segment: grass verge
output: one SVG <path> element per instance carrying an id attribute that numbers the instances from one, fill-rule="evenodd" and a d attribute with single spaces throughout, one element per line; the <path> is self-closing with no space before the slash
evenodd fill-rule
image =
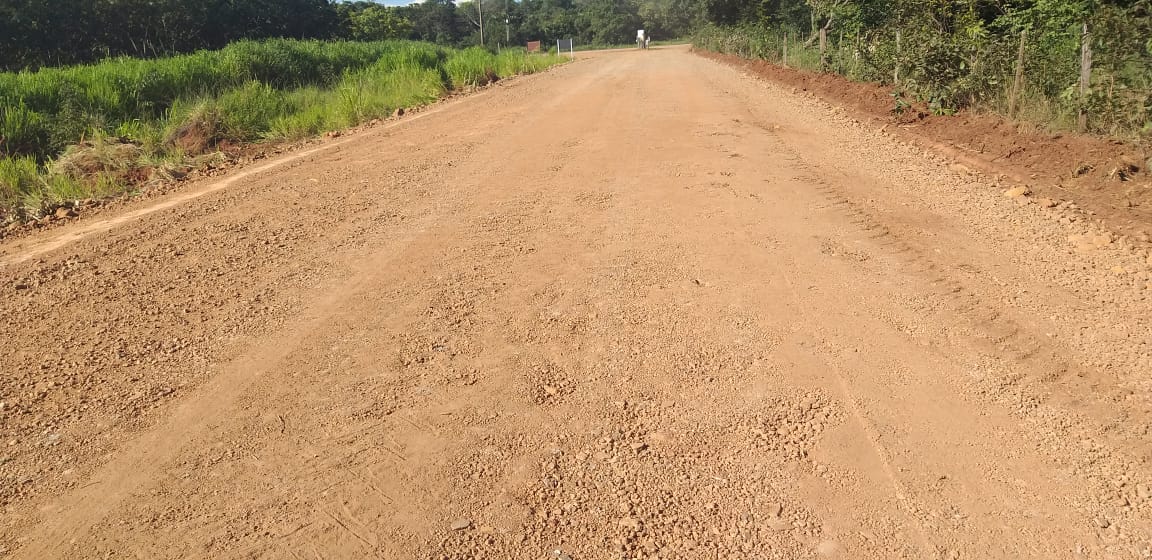
<path id="1" fill-rule="evenodd" d="M 224 146 L 256 142 L 298 140 L 390 115 L 397 109 L 427 105 L 449 92 L 478 87 L 509 76 L 536 72 L 566 60 L 561 56 L 532 54 L 514 48 L 495 54 L 480 48 L 457 50 L 407 40 L 370 43 L 273 40 L 237 43 L 222 50 L 156 60 L 119 59 L 93 65 L 0 75 L 0 226 L 43 218 L 68 201 L 117 195 L 165 170 L 185 168 Z"/>

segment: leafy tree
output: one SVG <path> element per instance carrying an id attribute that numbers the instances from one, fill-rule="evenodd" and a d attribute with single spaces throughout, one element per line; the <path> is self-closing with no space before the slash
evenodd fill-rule
<path id="1" fill-rule="evenodd" d="M 410 21 L 412 25 L 412 38 L 447 45 L 456 44 L 466 28 L 462 23 L 458 14 L 456 5 L 450 0 L 426 0 L 423 2 L 398 9 L 398 14 Z"/>
<path id="2" fill-rule="evenodd" d="M 641 20 L 636 5 L 626 0 L 586 0 L 579 11 L 578 26 L 582 37 L 592 44 L 624 44 L 634 40 L 636 30 L 641 28 Z"/>
<path id="3" fill-rule="evenodd" d="M 345 36 L 353 40 L 366 41 L 406 38 L 412 34 L 413 30 L 412 22 L 399 14 L 397 10 L 369 2 L 359 2 L 355 4 L 341 4 L 337 6 Z"/>

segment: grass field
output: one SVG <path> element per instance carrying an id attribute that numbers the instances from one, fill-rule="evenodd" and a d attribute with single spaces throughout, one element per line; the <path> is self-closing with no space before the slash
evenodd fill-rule
<path id="1" fill-rule="evenodd" d="M 565 59 L 551 55 L 529 55 L 522 50 L 505 50 L 497 55 L 480 48 L 457 50 L 411 41 L 341 42 L 273 40 L 239 42 L 220 50 L 154 60 L 116 59 L 92 65 L 0 74 L 0 223 L 41 215 L 65 200 L 105 196 L 125 190 L 134 169 L 185 161 L 216 149 L 220 144 L 299 139 L 389 115 L 396 109 L 430 103 L 450 91 L 480 86 L 500 78 L 539 71 Z"/>

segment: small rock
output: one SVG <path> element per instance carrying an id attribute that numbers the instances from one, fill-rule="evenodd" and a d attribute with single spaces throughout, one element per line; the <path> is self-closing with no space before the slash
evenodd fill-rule
<path id="1" fill-rule="evenodd" d="M 398 108 L 392 113 L 393 118 L 397 118 L 402 117 L 405 113 L 405 109 L 403 108 Z"/>
<path id="2" fill-rule="evenodd" d="M 777 503 L 773 503 L 768 506 L 767 511 L 771 517 L 780 517 L 782 510 L 782 505 Z"/>
<path id="3" fill-rule="evenodd" d="M 453 522 L 450 526 L 451 530 L 457 531 L 461 531 L 466 530 L 472 527 L 472 521 L 468 519 L 460 519 Z"/>
<path id="4" fill-rule="evenodd" d="M 1036 202 L 1043 208 L 1052 208 L 1058 205 L 1054 200 L 1048 198 L 1041 198 Z"/>
<path id="5" fill-rule="evenodd" d="M 791 528 L 791 523 L 785 519 L 777 517 L 770 517 L 766 523 L 769 529 L 776 531 L 784 531 Z"/>
<path id="6" fill-rule="evenodd" d="M 618 522 L 619 526 L 635 530 L 639 530 L 641 525 L 640 521 L 633 517 L 625 517 Z"/>
<path id="7" fill-rule="evenodd" d="M 544 385 L 543 390 L 550 396 L 557 396 L 559 392 L 557 388 L 548 385 Z"/>
<path id="8" fill-rule="evenodd" d="M 1097 526 L 1102 529 L 1106 529 L 1110 526 L 1110 522 L 1108 520 L 1101 517 L 1102 518 L 1095 518 L 1094 521 Z"/>
<path id="9" fill-rule="evenodd" d="M 64 207 L 56 208 L 55 215 L 56 218 L 61 219 L 73 217 L 77 216 L 76 212 L 70 208 Z"/>
<path id="10" fill-rule="evenodd" d="M 553 550 L 552 557 L 556 560 L 572 560 L 571 556 L 565 553 L 560 550 Z"/>
<path id="11" fill-rule="evenodd" d="M 0 466 L 1 466 L 13 460 L 10 456 L 4 455 L 6 456 L 0 456 Z"/>
<path id="12" fill-rule="evenodd" d="M 1143 484 L 1137 484 L 1136 487 L 1137 493 L 1140 498 L 1145 499 L 1152 497 L 1152 492 L 1147 485 Z"/>
<path id="13" fill-rule="evenodd" d="M 21 284 L 16 284 L 14 287 L 15 290 L 26 290 L 30 288 L 28 284 L 19 283 Z"/>
<path id="14" fill-rule="evenodd" d="M 1020 186 L 1005 190 L 1003 194 L 1006 197 L 1012 198 L 1029 195 L 1030 189 L 1026 186 Z"/>
<path id="15" fill-rule="evenodd" d="M 641 452 L 647 448 L 647 444 L 642 442 L 635 442 L 631 444 L 632 450 L 637 453 Z"/>

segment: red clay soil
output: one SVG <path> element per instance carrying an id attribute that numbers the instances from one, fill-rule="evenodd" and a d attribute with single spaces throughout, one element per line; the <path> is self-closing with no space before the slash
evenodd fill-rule
<path id="1" fill-rule="evenodd" d="M 890 87 L 881 84 L 853 82 L 839 75 L 809 72 L 726 54 L 696 51 L 701 56 L 741 68 L 754 75 L 806 91 L 861 113 L 861 117 L 891 124 L 894 130 L 924 146 L 948 154 L 964 166 L 1028 185 L 1035 195 L 1060 200 L 1073 200 L 1084 209 L 1093 212 L 1111 229 L 1140 238 L 1152 233 L 1152 170 L 1147 169 L 1152 151 L 1111 139 L 1086 135 L 1036 130 L 1035 125 L 1014 122 L 996 115 L 965 112 L 948 116 L 936 116 L 917 108 L 898 118 L 894 113 Z"/>

